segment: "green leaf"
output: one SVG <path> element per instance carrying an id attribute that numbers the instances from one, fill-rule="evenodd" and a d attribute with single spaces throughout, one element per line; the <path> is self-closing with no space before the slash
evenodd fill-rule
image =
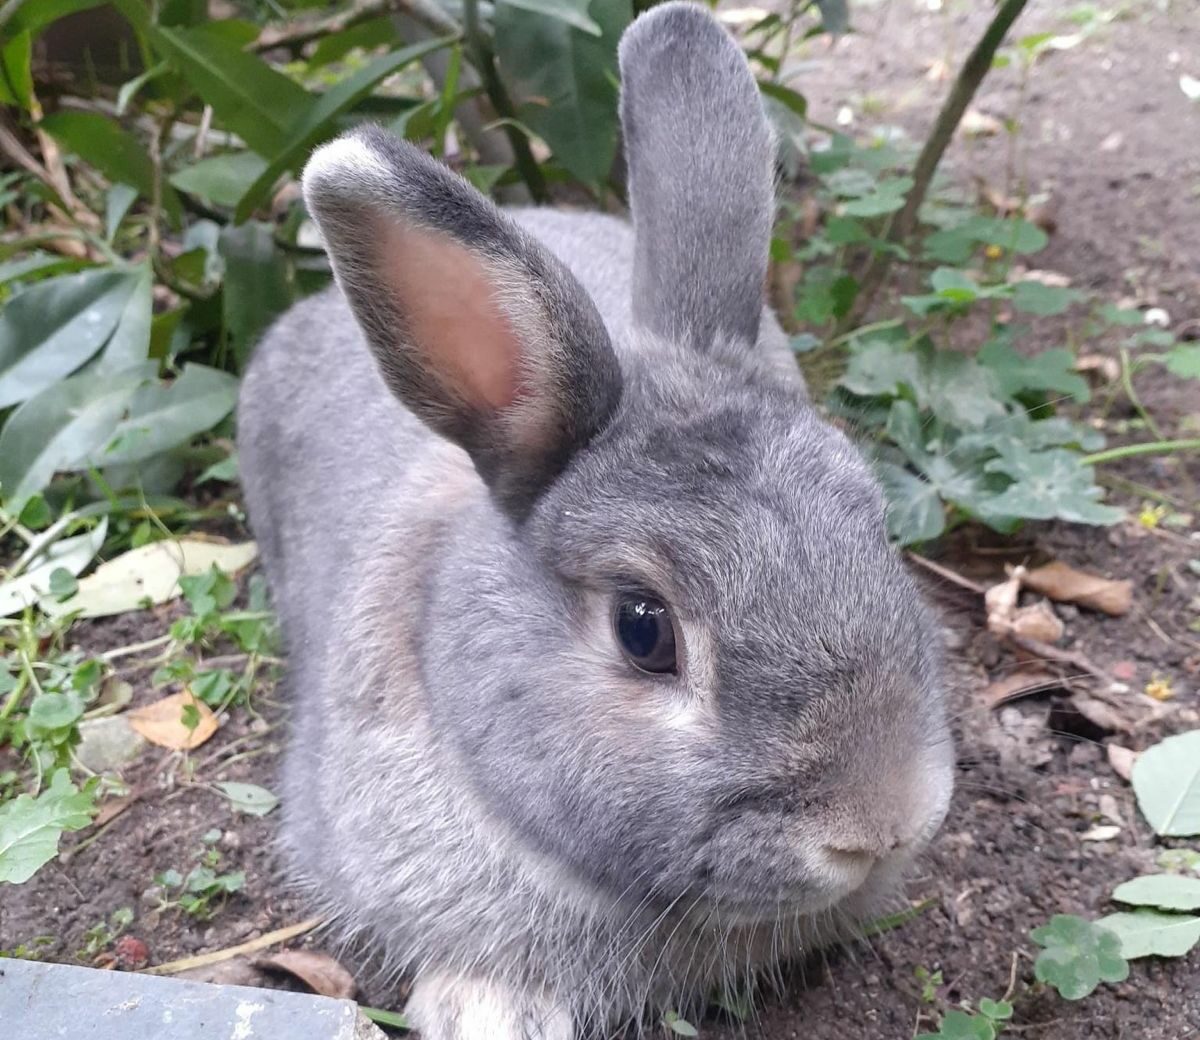
<path id="1" fill-rule="evenodd" d="M 1109 930 L 1119 941 L 1122 956 L 1130 960 L 1150 956 L 1177 957 L 1184 956 L 1200 942 L 1200 917 L 1163 913 L 1153 910 L 1142 909 L 1137 911 L 1116 913 L 1100 919 L 1097 924 Z"/>
<path id="2" fill-rule="evenodd" d="M 68 598 L 78 592 L 78 583 L 75 577 L 67 568 L 57 567 L 49 574 L 49 591 L 50 595 L 60 600 Z"/>
<path id="3" fill-rule="evenodd" d="M 229 345 L 240 367 L 248 357 L 252 344 L 273 320 L 293 303 L 297 296 L 294 273 L 290 264 L 277 248 L 273 236 L 273 224 L 251 221 L 239 227 L 221 229 L 219 250 L 226 267 L 223 295 L 223 322 Z"/>
<path id="4" fill-rule="evenodd" d="M 338 133 L 337 118 L 370 93 L 379 82 L 404 67 L 452 43 L 452 36 L 422 42 L 381 56 L 328 90 L 302 112 L 288 127 L 285 141 L 238 202 L 234 220 L 240 223 L 246 220 L 268 195 L 276 182 L 284 173 L 301 165 L 313 148 Z"/>
<path id="5" fill-rule="evenodd" d="M 598 37 L 602 35 L 602 28 L 586 14 L 592 0 L 497 0 L 498 6 L 512 6 L 542 16 L 560 20 L 566 24 L 592 36 Z"/>
<path id="6" fill-rule="evenodd" d="M 54 278 L 29 287 L 9 301 L 0 313 L 0 410 L 26 400 L 80 367 L 104 345 L 119 321 L 139 276 L 136 272 L 111 269 L 102 269 Z"/>
<path id="7" fill-rule="evenodd" d="M 867 341 L 851 356 L 845 373 L 838 384 L 853 393 L 863 397 L 888 396 L 898 396 L 902 387 L 916 388 L 921 381 L 917 356 L 913 351 L 904 349 L 903 345 L 883 340 Z"/>
<path id="8" fill-rule="evenodd" d="M 888 501 L 887 523 L 890 536 L 900 545 L 910 545 L 930 540 L 941 534 L 945 528 L 945 510 L 936 488 L 929 482 L 913 474 L 906 469 L 893 463 L 879 463 L 875 469 Z"/>
<path id="9" fill-rule="evenodd" d="M 1167 849 L 1160 852 L 1156 860 L 1157 865 L 1166 871 L 1174 873 L 1182 873 L 1190 871 L 1200 876 L 1200 851 L 1183 848 Z"/>
<path id="10" fill-rule="evenodd" d="M 228 781 L 216 783 L 218 787 L 227 795 L 234 810 L 254 816 L 265 816 L 278 806 L 279 800 L 271 791 L 254 784 Z"/>
<path id="11" fill-rule="evenodd" d="M 23 4 L 19 4 L 5 28 L 8 33 L 15 33 L 26 31 L 35 36 L 46 26 L 68 14 L 73 14 L 108 2 L 108 0 L 25 0 Z"/>
<path id="12" fill-rule="evenodd" d="M 1073 915 L 1055 915 L 1049 923 L 1033 930 L 1030 937 L 1043 948 L 1035 962 L 1035 976 L 1039 981 L 1052 985 L 1065 999 L 1078 1000 L 1093 992 L 1100 982 L 1119 982 L 1128 977 L 1129 967 L 1121 952 L 1123 944 L 1114 933 L 1103 926 L 1104 922 L 1095 924 Z"/>
<path id="13" fill-rule="evenodd" d="M 969 356 L 950 350 L 939 350 L 923 345 L 919 350 L 924 388 L 929 407 L 939 419 L 962 429 L 976 428 L 991 418 L 1003 415 L 1005 410 L 999 398 L 999 387 L 993 373 Z"/>
<path id="14" fill-rule="evenodd" d="M 145 380 L 154 377 L 155 366 L 151 363 L 136 369 L 100 376 L 85 372 L 59 382 L 22 404 L 10 417 L 0 433 L 0 485 L 7 508 L 17 512 L 28 499 L 47 485 L 57 471 L 74 468 L 109 441 L 135 393 Z"/>
<path id="15" fill-rule="evenodd" d="M 32 36 L 28 30 L 11 34 L 0 49 L 0 99 L 8 104 L 18 105 L 27 112 L 33 109 L 35 101 L 34 86 L 31 69 L 32 51 Z"/>
<path id="16" fill-rule="evenodd" d="M 807 110 L 807 99 L 797 91 L 782 84 L 768 81 L 759 81 L 758 85 L 761 93 L 779 102 L 801 119 L 806 118 Z"/>
<path id="17" fill-rule="evenodd" d="M 994 1024 L 985 1016 L 975 1016 L 960 1010 L 950 1010 L 944 1014 L 939 1030 L 934 1034 L 920 1034 L 915 1040 L 994 1040 L 996 1033 Z"/>
<path id="18" fill-rule="evenodd" d="M 59 839 L 64 831 L 76 831 L 88 826 L 96 811 L 92 792 L 78 790 L 71 782 L 66 768 L 56 771 L 49 786 L 36 798 L 26 793 L 0 806 L 0 882 L 18 884 L 27 881 L 46 863 L 57 855 Z"/>
<path id="19" fill-rule="evenodd" d="M 1188 344 L 1177 346 L 1166 354 L 1163 359 L 1163 364 L 1173 374 L 1182 378 L 1200 379 L 1200 344 Z"/>
<path id="20" fill-rule="evenodd" d="M 105 445 L 89 457 L 89 462 L 98 467 L 139 462 L 188 442 L 194 435 L 209 430 L 233 410 L 237 395 L 237 379 L 229 373 L 194 363 L 185 366 L 179 378 L 169 384 L 155 381 L 138 389 L 128 406 L 128 415 L 118 425 Z"/>
<path id="21" fill-rule="evenodd" d="M 1006 1000 L 995 1001 L 989 998 L 982 998 L 979 1002 L 979 1012 L 994 1022 L 1002 1022 L 1012 1017 L 1014 1010 L 1013 1004 Z"/>
<path id="22" fill-rule="evenodd" d="M 1166 910 L 1187 911 L 1200 910 L 1200 879 L 1173 874 L 1159 874 L 1139 877 L 1117 886 L 1113 893 L 1113 899 L 1129 905 L 1150 907 Z"/>
<path id="23" fill-rule="evenodd" d="M 601 30 L 601 36 L 591 36 L 557 19 L 550 19 L 507 3 L 497 6 L 493 16 L 495 49 L 505 81 L 517 107 L 516 117 L 546 141 L 559 161 L 577 178 L 592 185 L 607 179 L 616 153 L 618 75 L 616 53 L 618 39 L 632 17 L 631 0 L 606 0 L 592 3 L 591 12 Z"/>
<path id="24" fill-rule="evenodd" d="M 1079 455 L 1061 448 L 1035 452 L 1023 444 L 1006 445 L 1001 457 L 986 464 L 985 471 L 993 473 L 1003 473 L 1015 482 L 988 504 L 984 519 L 991 513 L 1028 519 L 1061 519 L 1071 522 L 1105 525 L 1117 522 L 1125 515 L 1120 509 L 1103 505 L 1097 502 L 1104 492 L 1094 484 L 1094 469 L 1079 462 Z"/>
<path id="25" fill-rule="evenodd" d="M 155 174 L 153 162 L 141 143 L 115 121 L 99 113 L 64 109 L 43 118 L 42 127 L 66 148 L 97 169 L 113 184 L 121 183 L 131 185 L 146 199 L 153 198 Z M 163 208 L 173 222 L 178 223 L 182 214 L 178 198 L 170 185 L 164 185 L 161 192 Z"/>
<path id="26" fill-rule="evenodd" d="M 61 571 L 73 576 L 79 574 L 89 565 L 101 548 L 107 532 L 107 518 L 102 518 L 95 528 L 81 534 L 58 539 L 32 560 L 25 570 L 17 576 L 0 583 L 0 617 L 8 616 L 36 603 L 52 590 L 54 575 Z M 8 674 L 0 668 L 0 681 Z M 25 518 L 26 509 L 22 514 L 22 522 Z M 39 498 L 32 501 L 43 501 Z"/>
<path id="27" fill-rule="evenodd" d="M 176 188 L 189 194 L 199 196 L 214 204 L 231 208 L 236 206 L 267 168 L 267 161 L 252 151 L 241 151 L 221 154 L 204 159 L 178 171 L 169 178 Z"/>
<path id="28" fill-rule="evenodd" d="M 137 189 L 124 183 L 117 183 L 112 185 L 106 195 L 105 216 L 106 240 L 111 244 L 116 234 L 138 195 Z"/>
<path id="29" fill-rule="evenodd" d="M 843 34 L 849 28 L 849 14 L 847 0 L 816 0 L 822 19 L 822 23 L 825 31 L 833 35 Z"/>
<path id="30" fill-rule="evenodd" d="M 391 17 L 387 15 L 358 23 L 344 30 L 322 36 L 307 63 L 310 70 L 338 61 L 355 49 L 373 50 L 386 44 L 391 45 L 396 39 L 396 27 Z"/>
<path id="31" fill-rule="evenodd" d="M 210 481 L 219 481 L 231 483 L 237 482 L 239 478 L 238 454 L 234 452 L 227 457 L 208 466 L 197 479 L 195 483 L 200 484 Z"/>
<path id="32" fill-rule="evenodd" d="M 1009 397 L 1015 397 L 1024 391 L 1045 392 L 1069 396 L 1082 404 L 1090 400 L 1090 390 L 1087 381 L 1074 370 L 1075 359 L 1071 352 L 1064 348 L 1043 351 L 1031 356 L 1021 355 L 1007 343 L 999 339 L 991 339 L 979 353 L 976 359 L 993 373 L 998 381 L 1002 392 Z"/>
<path id="33" fill-rule="evenodd" d="M 124 115 L 130 102 L 147 83 L 169 71 L 170 66 L 168 62 L 163 61 L 147 69 L 137 76 L 125 82 L 118 91 L 116 105 L 116 115 L 119 117 Z"/>
<path id="34" fill-rule="evenodd" d="M 224 126 L 238 135 L 253 149 L 266 158 L 272 157 L 288 144 L 288 130 L 314 102 L 311 94 L 261 59 L 248 52 L 221 27 L 225 23 L 218 22 L 187 29 L 172 29 L 150 24 L 142 14 L 144 31 L 155 50 L 170 62 L 211 107 Z M 131 7 L 138 7 L 138 0 L 125 0 L 118 6 L 129 16 Z"/>
<path id="35" fill-rule="evenodd" d="M 131 368 L 146 361 L 148 356 L 153 312 L 153 274 L 150 266 L 147 262 L 134 272 L 136 280 L 119 317 L 117 324 L 91 371 L 97 374 L 108 374 Z"/>
<path id="36" fill-rule="evenodd" d="M 1186 837 L 1200 834 L 1200 729 L 1167 738 L 1143 752 L 1137 758 L 1131 778 L 1140 810 L 1157 834 L 1165 836 Z"/>
<path id="37" fill-rule="evenodd" d="M 30 705 L 26 721 L 30 733 L 35 739 L 44 737 L 59 731 L 70 731 L 83 715 L 84 705 L 78 694 L 73 691 L 69 693 L 46 692 L 39 694 Z"/>
<path id="38" fill-rule="evenodd" d="M 1012 287 L 1012 303 L 1016 309 L 1039 316 L 1049 316 L 1063 313 L 1076 301 L 1082 299 L 1082 295 L 1078 291 L 1063 287 L 1051 286 L 1035 281 L 1020 281 Z"/>
<path id="39" fill-rule="evenodd" d="M 698 1029 L 674 1011 L 666 1011 L 663 1016 L 663 1024 L 676 1035 L 687 1037 L 695 1037 L 699 1036 Z"/>

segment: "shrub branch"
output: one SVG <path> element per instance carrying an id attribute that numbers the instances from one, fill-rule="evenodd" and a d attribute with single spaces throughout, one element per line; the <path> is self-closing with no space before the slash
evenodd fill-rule
<path id="1" fill-rule="evenodd" d="M 923 146 L 913 171 L 913 184 L 906 197 L 904 205 L 892 221 L 887 236 L 888 242 L 902 246 L 911 235 L 932 180 L 948 146 L 965 112 L 992 65 L 996 52 L 1008 31 L 1026 5 L 1027 0 L 1004 0 L 962 67 Z M 862 278 L 854 305 L 834 330 L 834 336 L 842 335 L 856 324 L 868 310 L 885 279 L 893 258 L 891 250 L 873 253 Z"/>

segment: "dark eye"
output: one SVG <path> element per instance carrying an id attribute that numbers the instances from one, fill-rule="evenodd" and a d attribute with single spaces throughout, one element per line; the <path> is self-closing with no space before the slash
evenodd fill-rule
<path id="1" fill-rule="evenodd" d="M 675 630 L 669 609 L 663 602 L 649 595 L 633 593 L 619 595 L 614 612 L 614 627 L 617 640 L 630 663 L 640 670 L 652 673 L 673 673 L 677 671 Z"/>

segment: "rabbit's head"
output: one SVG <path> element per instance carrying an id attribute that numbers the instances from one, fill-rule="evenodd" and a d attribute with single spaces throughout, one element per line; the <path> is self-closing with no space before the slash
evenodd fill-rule
<path id="1" fill-rule="evenodd" d="M 427 713 L 456 777 L 529 856 L 600 893 L 663 905 L 714 907 L 745 921 L 863 901 L 893 877 L 939 825 L 950 797 L 952 755 L 942 700 L 938 631 L 886 536 L 883 498 L 867 467 L 845 437 L 823 422 L 758 341 L 773 203 L 772 142 L 753 78 L 735 44 L 702 8 L 671 2 L 638 19 L 622 42 L 623 121 L 636 240 L 631 334 L 615 348 L 593 303 L 563 265 L 464 182 L 410 146 L 374 128 L 362 128 L 318 150 L 304 176 L 305 195 L 325 237 L 335 272 L 392 392 L 435 431 L 466 450 L 489 494 L 448 521 L 444 560 L 425 588 L 418 654 Z"/>

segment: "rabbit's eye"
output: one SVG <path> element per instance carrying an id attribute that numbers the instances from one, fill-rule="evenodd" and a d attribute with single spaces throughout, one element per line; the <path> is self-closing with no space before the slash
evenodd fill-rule
<path id="1" fill-rule="evenodd" d="M 640 670 L 656 674 L 677 672 L 675 628 L 669 609 L 663 602 L 649 595 L 633 593 L 619 595 L 614 612 L 614 629 L 619 644 L 630 663 Z"/>

